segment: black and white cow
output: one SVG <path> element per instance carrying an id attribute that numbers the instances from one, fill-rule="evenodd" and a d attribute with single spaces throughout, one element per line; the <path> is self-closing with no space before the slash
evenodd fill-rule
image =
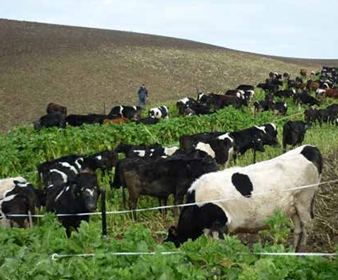
<path id="1" fill-rule="evenodd" d="M 289 121 L 284 124 L 283 129 L 283 152 L 286 152 L 286 149 L 287 145 L 291 145 L 293 147 L 297 145 L 301 145 L 304 139 L 306 131 L 308 127 L 308 126 L 305 122 L 301 121 Z"/>
<path id="2" fill-rule="evenodd" d="M 296 93 L 296 90 L 294 89 L 290 89 L 288 90 L 285 89 L 277 91 L 274 93 L 274 96 L 282 98 L 285 97 L 285 98 L 289 98 L 293 97 Z"/>
<path id="3" fill-rule="evenodd" d="M 230 160 L 233 153 L 235 143 L 233 137 L 229 133 L 213 132 L 208 133 L 201 133 L 193 135 L 184 135 L 180 137 L 180 148 L 187 153 L 193 150 L 198 150 L 206 152 L 210 156 L 215 159 L 217 163 L 226 167 Z"/>
<path id="4" fill-rule="evenodd" d="M 74 179 L 65 183 L 57 184 L 54 186 L 47 189 L 46 211 L 58 214 L 69 214 L 88 213 L 96 210 L 98 198 L 100 194 L 100 190 L 96 174 L 91 172 L 81 172 L 76 175 Z M 59 216 L 58 218 L 62 224 L 66 229 L 67 235 L 70 236 L 71 230 L 72 228 L 77 229 L 80 225 L 81 221 L 89 221 L 89 215 L 74 216 Z"/>
<path id="5" fill-rule="evenodd" d="M 148 145 L 147 144 L 133 145 L 122 143 L 121 143 L 116 147 L 115 152 L 118 153 L 123 153 L 126 157 L 131 158 L 155 158 L 171 156 L 173 154 L 180 148 L 177 147 L 169 147 L 167 148 L 157 143 L 152 144 Z"/>
<path id="6" fill-rule="evenodd" d="M 190 108 L 191 110 L 192 108 L 192 107 L 198 104 L 198 102 L 192 98 L 188 97 L 181 99 L 177 101 L 176 106 L 180 115 L 184 115 L 186 110 Z"/>
<path id="7" fill-rule="evenodd" d="M 36 208 L 40 207 L 39 199 L 37 193 L 37 192 L 31 184 L 25 181 L 21 176 L 17 178 L 10 178 L 1 180 L 2 183 L 7 182 L 7 187 L 2 189 L 2 190 L 6 189 L 7 190 L 1 193 L 0 206 L 0 215 L 1 223 L 3 227 L 19 227 L 24 228 L 28 227 L 30 223 L 28 215 L 35 215 Z M 18 216 L 14 215 L 23 215 L 27 215 L 26 217 Z M 14 179 L 20 179 L 18 181 Z M 7 188 L 10 185 L 11 188 Z"/>
<path id="8" fill-rule="evenodd" d="M 312 106 L 316 105 L 318 106 L 320 105 L 320 101 L 310 95 L 307 91 L 303 91 L 302 93 L 298 93 L 294 95 L 294 100 L 295 104 L 305 105 Z"/>
<path id="9" fill-rule="evenodd" d="M 108 115 L 108 118 L 112 119 L 115 118 L 119 118 L 123 117 L 128 119 L 137 120 L 141 117 L 140 116 L 142 108 L 139 106 L 125 106 L 119 105 L 121 106 L 117 106 L 113 107 Z"/>
<path id="10" fill-rule="evenodd" d="M 177 247 L 189 239 L 196 239 L 204 233 L 209 234 L 216 238 L 223 238 L 224 233 L 249 232 L 255 232 L 264 228 L 267 219 L 276 208 L 280 208 L 287 218 L 291 218 L 295 226 L 294 235 L 294 246 L 297 251 L 302 250 L 306 243 L 309 230 L 311 226 L 315 193 L 322 174 L 323 160 L 320 152 L 316 147 L 305 145 L 273 159 L 244 167 L 236 167 L 203 175 L 190 186 L 187 195 L 187 203 L 197 203 L 197 205 L 187 206 L 182 209 L 177 227 L 170 227 L 168 238 L 164 241 L 173 241 Z M 308 185 L 313 185 L 312 187 L 299 189 L 295 191 L 291 189 Z"/>
<path id="11" fill-rule="evenodd" d="M 167 107 L 163 105 L 158 107 L 152 108 L 149 110 L 149 117 L 151 118 L 162 119 L 168 119 L 169 117 L 169 112 Z"/>

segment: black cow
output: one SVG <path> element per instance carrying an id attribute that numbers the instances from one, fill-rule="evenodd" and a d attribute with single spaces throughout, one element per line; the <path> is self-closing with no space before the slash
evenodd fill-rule
<path id="1" fill-rule="evenodd" d="M 279 101 L 277 102 L 273 102 L 271 106 L 271 110 L 275 113 L 273 114 L 281 114 L 285 116 L 287 112 L 287 103 L 283 101 Z"/>
<path id="2" fill-rule="evenodd" d="M 167 119 L 169 118 L 169 111 L 167 107 L 165 106 L 158 106 L 160 107 L 152 108 L 149 111 L 149 117 L 151 118 L 162 119 L 160 118 Z"/>
<path id="3" fill-rule="evenodd" d="M 107 118 L 107 116 L 106 115 L 98 114 L 79 115 L 72 114 L 73 115 L 69 115 L 66 117 L 66 121 L 69 125 L 74 126 L 81 126 L 84 124 L 103 124 L 103 120 Z"/>
<path id="4" fill-rule="evenodd" d="M 306 131 L 308 127 L 308 126 L 305 122 L 301 121 L 289 121 L 284 124 L 283 129 L 283 152 L 286 152 L 286 149 L 287 145 L 291 145 L 293 147 L 297 145 L 301 145 L 304 139 Z"/>
<path id="5" fill-rule="evenodd" d="M 241 130 L 237 131 L 231 133 L 231 135 L 234 139 L 235 143 L 234 152 L 233 156 L 235 161 L 236 161 L 238 155 L 243 155 L 247 150 L 252 149 L 254 157 L 253 160 L 255 163 L 256 159 L 256 151 L 260 151 L 264 152 L 264 145 L 268 145 L 277 146 L 279 145 L 277 138 L 277 130 L 276 126 L 272 123 L 267 124 L 260 126 L 256 126 Z"/>
<path id="6" fill-rule="evenodd" d="M 248 106 L 248 102 L 247 101 L 245 98 L 239 98 L 235 96 L 224 95 L 214 94 L 210 94 L 208 97 L 207 105 L 211 108 L 215 110 L 221 109 L 227 106 L 233 105 L 232 106 L 237 109 L 238 109 L 242 107 L 243 106 Z"/>
<path id="7" fill-rule="evenodd" d="M 165 159 L 161 158 L 155 161 L 154 160 L 140 159 L 125 159 L 118 165 L 119 169 L 116 171 L 119 177 L 114 185 L 115 186 L 120 184 L 123 188 L 127 188 L 129 193 L 129 205 L 132 210 L 135 210 L 137 206 L 137 202 L 140 195 L 147 195 L 159 198 L 159 200 L 163 200 L 165 204 L 169 195 L 174 194 L 174 203 L 175 205 L 183 203 L 184 196 L 191 183 L 205 173 L 214 172 L 218 170 L 217 166 L 213 159 L 207 155 L 202 158 L 190 158 L 188 154 L 185 158 L 181 156 L 172 158 L 170 157 Z M 134 211 L 134 218 L 136 218 L 136 212 Z"/>
<path id="8" fill-rule="evenodd" d="M 319 100 L 318 100 L 310 95 L 309 95 L 307 91 L 302 91 L 302 93 L 296 94 L 294 96 L 294 100 L 297 105 L 299 104 L 302 105 L 307 105 L 311 106 L 318 105 L 319 107 L 320 103 Z"/>
<path id="9" fill-rule="evenodd" d="M 66 122 L 63 114 L 62 114 L 58 112 L 54 112 L 43 116 L 38 120 L 34 122 L 34 128 L 37 132 L 38 131 L 43 127 L 49 128 L 50 127 L 54 127 L 65 128 L 66 124 Z"/>
<path id="10" fill-rule="evenodd" d="M 28 214 L 35 215 L 36 208 L 40 208 L 40 203 L 38 195 L 38 191 L 34 189 L 34 188 L 30 183 L 26 182 L 14 181 L 14 188 L 10 190 L 5 193 L 5 197 L 0 202 L 0 214 L 1 224 L 5 227 L 19 227 L 23 228 L 28 227 L 29 223 L 29 217 L 16 217 L 11 215 L 23 214 L 30 215 Z"/>
<path id="11" fill-rule="evenodd" d="M 82 172 L 77 174 L 74 180 L 61 184 L 56 185 L 47 189 L 47 195 L 46 210 L 49 212 L 53 212 L 57 214 L 75 214 L 92 212 L 96 210 L 98 198 L 100 194 L 100 188 L 95 173 L 86 172 Z M 69 237 L 71 233 L 71 229 L 77 229 L 80 225 L 81 221 L 89 221 L 89 215 L 74 216 L 59 216 L 58 218 L 63 226 L 66 228 L 67 236 Z"/>
<path id="12" fill-rule="evenodd" d="M 46 110 L 47 114 L 49 114 L 57 112 L 61 113 L 64 117 L 65 119 L 67 115 L 67 108 L 58 104 L 54 103 L 49 103 L 47 106 Z"/>
<path id="13" fill-rule="evenodd" d="M 113 107 L 108 115 L 108 118 L 112 119 L 115 118 L 120 118 L 122 117 L 133 120 L 138 120 L 140 117 L 141 112 L 142 108 L 139 106 L 125 106 L 119 105 L 121 106 L 115 106 Z"/>

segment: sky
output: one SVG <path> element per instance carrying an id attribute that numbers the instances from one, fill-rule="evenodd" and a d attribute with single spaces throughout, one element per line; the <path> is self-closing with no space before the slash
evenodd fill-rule
<path id="1" fill-rule="evenodd" d="M 87 27 L 91 27 L 136 32 L 187 39 L 243 51 L 289 57 L 338 59 L 338 31 L 337 27 L 338 9 L 338 0 L 313 1 L 309 0 L 201 0 L 72 0 L 0 0 L 0 18 Z"/>

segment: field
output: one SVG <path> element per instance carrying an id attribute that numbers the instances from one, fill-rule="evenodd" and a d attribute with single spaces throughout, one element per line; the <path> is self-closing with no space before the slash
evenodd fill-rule
<path id="1" fill-rule="evenodd" d="M 128 214 L 108 215 L 108 240 L 101 238 L 101 223 L 100 216 L 93 216 L 89 224 L 83 223 L 79 231 L 74 233 L 70 239 L 65 238 L 65 229 L 61 228 L 52 214 L 38 219 L 37 226 L 30 230 L 10 229 L 1 229 L 0 279 L 89 279 L 209 279 L 331 279 L 338 274 L 337 267 L 337 258 L 309 257 L 305 258 L 289 257 L 263 257 L 249 254 L 250 250 L 255 253 L 264 252 L 292 252 L 291 229 L 290 223 L 277 213 L 271 220 L 272 229 L 266 234 L 230 236 L 223 241 L 215 241 L 202 237 L 194 242 L 188 242 L 178 250 L 169 243 L 162 245 L 168 229 L 175 221 L 170 209 L 165 217 L 157 211 L 148 211 L 140 213 L 138 222 L 133 221 Z M 209 116 L 179 118 L 174 103 L 167 103 L 171 114 L 171 119 L 152 126 L 137 125 L 133 123 L 118 125 L 113 124 L 85 126 L 78 128 L 68 127 L 64 130 L 44 129 L 37 134 L 30 125 L 15 128 L 0 138 L 0 148 L 2 152 L 0 174 L 1 178 L 21 174 L 38 187 L 36 165 L 46 160 L 73 153 L 87 154 L 106 149 L 114 149 L 119 142 L 134 143 L 147 143 L 158 142 L 166 146 L 177 145 L 179 135 L 207 131 L 232 131 L 258 124 L 274 121 L 278 127 L 280 141 L 282 125 L 289 119 L 302 119 L 303 108 L 294 106 L 292 101 L 288 101 L 289 105 L 288 119 L 267 112 L 253 114 L 251 108 L 236 110 L 231 107 Z M 337 183 L 320 186 L 316 200 L 316 217 L 314 223 L 314 229 L 309 239 L 307 252 L 336 252 L 338 226 L 337 219 Z M 327 181 L 337 179 L 338 147 L 338 131 L 336 126 L 326 124 L 321 127 L 316 125 L 309 129 L 304 142 L 318 146 L 325 157 L 323 181 Z M 123 210 L 121 190 L 110 190 L 109 183 L 112 175 L 99 174 L 100 185 L 107 190 L 107 210 Z M 177 252 L 173 255 L 115 256 L 115 252 L 155 252 L 159 254 L 163 251 Z M 281 148 L 267 148 L 267 152 L 258 154 L 259 161 L 274 157 L 282 153 Z M 157 199 L 141 197 L 138 208 L 146 208 L 158 205 Z M 50 257 L 54 254 L 93 254 L 96 256 L 62 258 L 54 260 Z M 246 165 L 252 163 L 252 154 L 248 153 L 239 159 L 238 165 Z M 257 100 L 264 94 L 257 90 Z M 326 100 L 324 106 L 330 104 L 332 100 Z"/>
<path id="2" fill-rule="evenodd" d="M 270 71 L 290 72 L 293 78 L 298 74 L 301 67 L 310 70 L 319 69 L 324 65 L 338 66 L 338 60 L 327 60 L 293 59 L 252 54 L 185 40 L 136 33 L 25 22 L 0 19 L 0 55 L 1 59 L 0 70 L 0 130 L 5 132 L 14 126 L 21 125 L 35 120 L 44 114 L 47 103 L 54 102 L 67 106 L 69 114 L 101 113 L 110 110 L 113 105 L 134 105 L 137 101 L 136 92 L 142 82 L 146 84 L 153 104 L 160 102 L 174 101 L 186 96 L 196 96 L 197 90 L 218 92 L 233 88 L 241 83 L 256 84 L 264 80 Z"/>
<path id="3" fill-rule="evenodd" d="M 256 125 L 273 122 L 277 125 L 280 143 L 283 124 L 289 120 L 302 120 L 305 107 L 295 106 L 292 100 L 287 100 L 289 110 L 286 118 L 267 112 L 254 114 L 251 107 L 239 110 L 229 107 L 207 116 L 179 117 L 174 102 L 181 97 L 190 96 L 195 97 L 197 89 L 216 92 L 234 87 L 241 83 L 257 84 L 265 79 L 270 71 L 286 71 L 296 75 L 301 67 L 318 70 L 324 64 L 338 65 L 338 61 L 305 60 L 270 57 L 240 52 L 184 40 L 122 32 L 0 20 L 0 38 L 4 38 L 0 51 L 2 62 L 0 66 L 1 130 L 6 132 L 0 134 L 0 178 L 22 175 L 36 187 L 40 187 L 36 167 L 39 163 L 65 155 L 78 153 L 89 154 L 107 149 L 113 149 L 121 142 L 135 144 L 157 142 L 167 147 L 177 145 L 179 135 L 210 131 L 233 131 Z M 165 216 L 157 210 L 140 212 L 138 222 L 133 221 L 129 214 L 108 214 L 108 235 L 104 239 L 101 235 L 101 215 L 92 216 L 90 223 L 83 223 L 78 232 L 74 232 L 69 239 L 55 217 L 42 211 L 44 217 L 38 218 L 33 229 L 5 229 L 0 226 L 0 279 L 226 279 L 338 279 L 338 257 L 261 256 L 256 254 L 263 252 L 294 252 L 292 245 L 292 224 L 277 211 L 267 223 L 271 229 L 254 235 L 244 234 L 229 236 L 223 241 L 216 241 L 203 236 L 194 242 L 189 241 L 178 250 L 170 243 L 161 244 L 167 235 L 168 228 L 177 222 L 170 209 Z M 37 133 L 29 122 L 42 115 L 48 102 L 57 102 L 68 106 L 69 113 L 102 113 L 105 104 L 106 110 L 116 104 L 132 104 L 136 103 L 135 92 L 141 82 L 146 82 L 150 92 L 152 106 L 165 104 L 169 107 L 170 119 L 151 126 L 138 125 L 134 123 L 97 125 L 87 125 L 62 129 L 43 129 Z M 314 227 L 309 237 L 306 252 L 338 253 L 338 182 L 320 186 L 316 197 Z M 315 145 L 319 148 L 325 158 L 322 182 L 338 179 L 338 127 L 328 124 L 312 126 L 307 132 L 304 143 Z M 122 204 L 122 190 L 110 190 L 109 182 L 113 179 L 114 171 L 109 175 L 98 174 L 100 186 L 107 191 L 107 211 L 125 210 Z M 265 153 L 258 153 L 257 161 L 269 159 L 282 154 L 282 148 L 267 147 Z M 137 208 L 158 207 L 157 199 L 141 196 Z M 252 163 L 252 155 L 250 152 L 239 158 L 237 164 L 244 166 Z M 115 255 L 121 252 L 151 253 L 155 255 Z M 255 100 L 263 99 L 263 92 L 256 88 Z M 326 99 L 320 107 L 325 107 L 337 101 Z"/>

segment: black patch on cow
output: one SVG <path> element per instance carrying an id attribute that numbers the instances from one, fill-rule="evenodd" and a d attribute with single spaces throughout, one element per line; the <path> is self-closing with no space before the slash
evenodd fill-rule
<path id="1" fill-rule="evenodd" d="M 195 203 L 196 199 L 195 201 L 195 190 L 191 191 L 193 192 L 187 192 L 187 197 L 186 195 L 187 203 Z"/>
<path id="2" fill-rule="evenodd" d="M 251 194 L 253 190 L 253 185 L 250 179 L 247 175 L 238 173 L 234 173 L 232 176 L 232 182 L 235 187 L 243 196 L 247 197 L 251 197 Z"/>
<path id="3" fill-rule="evenodd" d="M 321 154 L 317 147 L 311 146 L 305 146 L 301 153 L 305 158 L 311 162 L 317 167 L 319 174 L 323 173 L 322 172 L 323 164 L 323 159 Z"/>

